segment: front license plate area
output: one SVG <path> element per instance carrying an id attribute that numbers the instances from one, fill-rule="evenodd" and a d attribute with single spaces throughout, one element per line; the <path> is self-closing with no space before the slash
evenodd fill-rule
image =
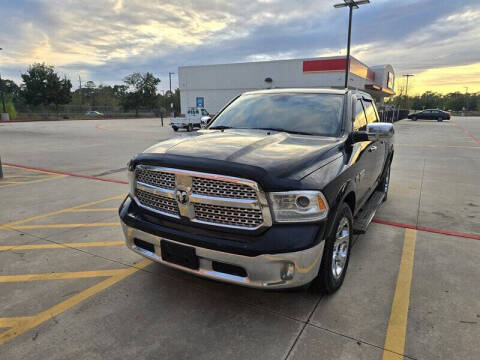
<path id="1" fill-rule="evenodd" d="M 174 243 L 162 239 L 161 244 L 161 255 L 163 260 L 168 262 L 195 270 L 199 270 L 199 261 L 198 257 L 195 252 L 195 248 Z"/>

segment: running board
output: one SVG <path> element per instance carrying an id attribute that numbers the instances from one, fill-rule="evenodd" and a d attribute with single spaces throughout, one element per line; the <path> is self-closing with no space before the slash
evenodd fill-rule
<path id="1" fill-rule="evenodd" d="M 365 234 L 370 223 L 374 217 L 376 212 L 378 208 L 382 203 L 385 195 L 385 193 L 381 191 L 375 191 L 371 196 L 357 217 L 354 221 L 353 226 L 353 234 Z"/>

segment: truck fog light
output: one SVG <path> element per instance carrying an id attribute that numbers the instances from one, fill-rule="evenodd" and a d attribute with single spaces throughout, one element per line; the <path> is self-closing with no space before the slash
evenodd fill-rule
<path id="1" fill-rule="evenodd" d="M 284 267 L 281 272 L 281 279 L 284 280 L 289 280 L 293 279 L 295 272 L 295 265 L 292 263 L 286 263 Z"/>

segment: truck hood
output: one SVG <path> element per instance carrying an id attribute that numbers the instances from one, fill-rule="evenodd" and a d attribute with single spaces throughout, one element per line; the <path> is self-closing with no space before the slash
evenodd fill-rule
<path id="1" fill-rule="evenodd" d="M 179 160 L 183 165 L 185 159 L 190 159 L 192 163 L 189 168 L 203 171 L 212 170 L 208 164 L 217 163 L 221 168 L 213 172 L 220 173 L 231 173 L 230 168 L 235 167 L 243 169 L 248 172 L 249 168 L 261 169 L 264 174 L 279 179 L 299 180 L 339 156 L 345 139 L 328 137 L 297 135 L 271 131 L 247 129 L 229 129 L 224 131 L 216 130 L 203 130 L 189 136 L 178 137 L 161 142 L 151 147 L 138 157 L 138 162 L 152 162 L 165 165 L 165 159 L 169 163 L 174 162 L 180 166 Z M 243 174 L 244 178 L 250 174 Z"/>

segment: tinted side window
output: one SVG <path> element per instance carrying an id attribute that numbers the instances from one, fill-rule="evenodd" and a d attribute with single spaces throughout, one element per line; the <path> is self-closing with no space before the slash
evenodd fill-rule
<path id="1" fill-rule="evenodd" d="M 353 125 L 354 131 L 366 130 L 366 119 L 364 111 L 361 100 L 357 99 L 355 103 L 355 114 L 354 121 Z"/>
<path id="2" fill-rule="evenodd" d="M 364 101 L 363 104 L 364 102 L 365 111 L 367 119 L 367 123 L 379 122 L 378 121 L 377 115 L 373 104 L 371 101 Z"/>

